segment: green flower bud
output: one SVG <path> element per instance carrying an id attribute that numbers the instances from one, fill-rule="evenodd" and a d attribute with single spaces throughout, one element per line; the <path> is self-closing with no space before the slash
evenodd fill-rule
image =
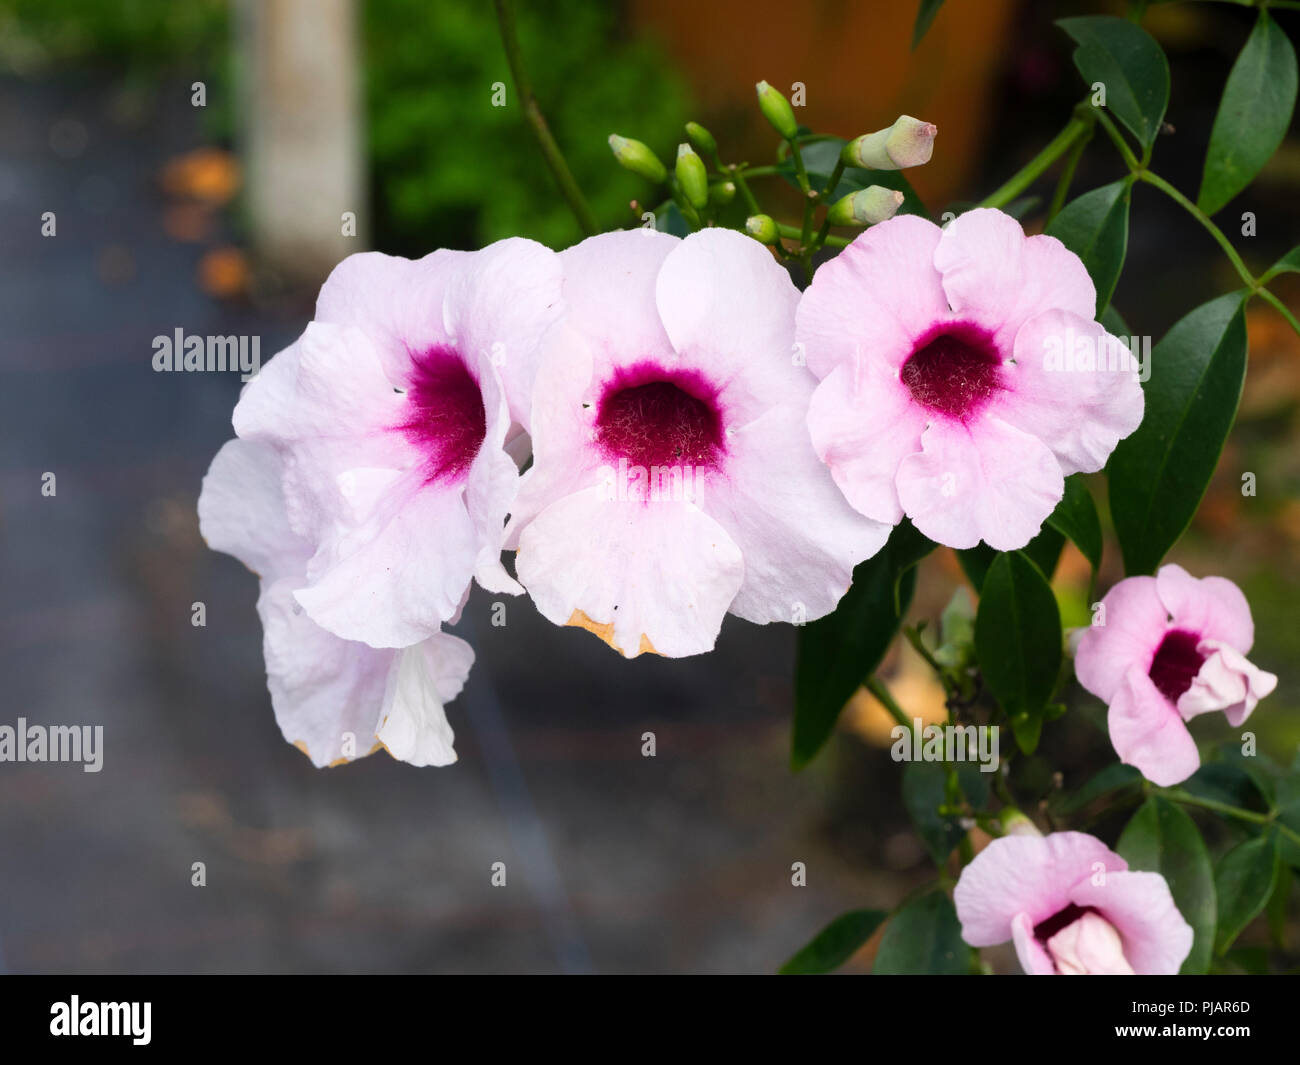
<path id="1" fill-rule="evenodd" d="M 717 205 L 725 205 L 730 203 L 734 198 L 737 190 L 734 181 L 723 181 L 713 184 L 710 188 L 710 201 Z"/>
<path id="2" fill-rule="evenodd" d="M 890 219 L 902 204 L 905 196 L 900 192 L 879 186 L 870 186 L 845 196 L 832 205 L 826 216 L 833 226 L 867 226 Z"/>
<path id="3" fill-rule="evenodd" d="M 769 122 L 780 135 L 788 141 L 796 136 L 798 126 L 793 110 L 788 100 L 777 90 L 763 80 L 755 85 L 760 109 Z"/>
<path id="4" fill-rule="evenodd" d="M 841 158 L 847 166 L 881 170 L 895 170 L 922 165 L 930 160 L 938 127 L 905 115 L 899 117 L 891 127 L 856 138 L 843 148 Z"/>
<path id="5" fill-rule="evenodd" d="M 1006 835 L 1020 835 L 1041 836 L 1042 834 L 1037 827 L 1025 814 L 1015 807 L 1008 806 L 1003 808 L 999 814 L 999 819 Z"/>
<path id="6" fill-rule="evenodd" d="M 618 163 L 626 169 L 655 183 L 663 183 L 668 175 L 665 166 L 655 155 L 651 149 L 642 142 L 612 134 L 608 140 L 610 146 Z"/>
<path id="7" fill-rule="evenodd" d="M 775 244 L 779 236 L 777 225 L 769 215 L 752 215 L 746 220 L 745 227 L 747 233 L 762 244 Z"/>
<path id="8" fill-rule="evenodd" d="M 702 160 L 689 144 L 683 143 L 679 145 L 675 169 L 677 180 L 683 194 L 693 207 L 700 209 L 707 205 L 709 196 L 707 172 Z"/>
<path id="9" fill-rule="evenodd" d="M 710 155 L 716 152 L 717 144 L 712 134 L 702 126 L 692 121 L 686 123 L 685 127 L 688 137 L 692 143 L 699 151 Z"/>

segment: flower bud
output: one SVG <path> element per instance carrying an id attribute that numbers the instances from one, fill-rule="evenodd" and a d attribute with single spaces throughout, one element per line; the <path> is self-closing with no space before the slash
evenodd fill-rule
<path id="1" fill-rule="evenodd" d="M 655 183 L 662 183 L 667 177 L 666 168 L 649 147 L 639 141 L 611 134 L 608 141 L 618 163 L 626 169 Z"/>
<path id="2" fill-rule="evenodd" d="M 798 126 L 793 110 L 788 100 L 777 90 L 764 81 L 760 81 L 755 85 L 760 109 L 769 122 L 784 139 L 791 140 L 796 136 Z"/>
<path id="3" fill-rule="evenodd" d="M 1019 835 L 1038 836 L 1042 835 L 1035 824 L 1020 810 L 1012 806 L 1007 806 L 1000 811 L 999 818 L 1005 835 L 1012 836 Z"/>
<path id="4" fill-rule="evenodd" d="M 679 145 L 675 169 L 676 177 L 683 194 L 692 206 L 699 209 L 707 205 L 709 196 L 707 172 L 702 160 L 689 144 L 683 143 Z"/>
<path id="5" fill-rule="evenodd" d="M 846 145 L 842 153 L 842 159 L 847 166 L 881 170 L 893 170 L 922 165 L 930 160 L 937 129 L 935 125 L 905 115 L 899 117 L 891 127 L 856 138 Z"/>
<path id="6" fill-rule="evenodd" d="M 726 205 L 733 200 L 737 190 L 734 181 L 723 181 L 713 184 L 710 188 L 710 200 L 717 205 Z"/>
<path id="7" fill-rule="evenodd" d="M 832 205 L 827 216 L 830 224 L 840 226 L 868 226 L 892 218 L 905 199 L 901 192 L 873 185 L 845 196 Z"/>
<path id="8" fill-rule="evenodd" d="M 698 123 L 692 121 L 686 123 L 685 128 L 689 139 L 696 149 L 707 154 L 712 154 L 716 152 L 717 144 L 712 134 Z"/>
<path id="9" fill-rule="evenodd" d="M 764 244 L 775 244 L 779 235 L 776 223 L 770 216 L 761 214 L 752 216 L 746 220 L 745 229 L 750 236 Z"/>

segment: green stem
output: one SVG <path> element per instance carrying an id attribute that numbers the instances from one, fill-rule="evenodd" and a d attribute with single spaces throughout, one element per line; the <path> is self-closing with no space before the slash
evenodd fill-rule
<path id="1" fill-rule="evenodd" d="M 1028 187 L 1090 129 L 1091 124 L 1088 118 L 1076 115 L 1044 149 L 1003 185 L 980 203 L 981 207 L 1002 207 L 1014 199 Z"/>
<path id="2" fill-rule="evenodd" d="M 1220 246 L 1246 285 L 1253 291 L 1258 290 L 1259 284 L 1231 243 L 1223 233 L 1205 213 L 1167 181 L 1148 170 L 1135 168 L 1136 177 L 1160 189 L 1187 210 L 1211 235 Z"/>
<path id="3" fill-rule="evenodd" d="M 782 224 L 778 224 L 778 230 L 781 236 L 787 237 L 796 240 L 801 238 L 801 228 Z M 831 247 L 842 248 L 847 247 L 851 241 L 831 235 L 828 235 L 825 239 L 824 244 Z"/>
<path id="4" fill-rule="evenodd" d="M 1264 826 L 1273 825 L 1281 833 L 1290 837 L 1294 841 L 1300 844 L 1300 835 L 1286 825 L 1277 821 L 1276 811 L 1266 814 L 1245 810 L 1229 804 L 1199 797 L 1176 788 L 1162 790 L 1158 793 L 1175 802 L 1205 809 L 1239 820 Z"/>
<path id="5" fill-rule="evenodd" d="M 1257 291 L 1258 295 L 1273 306 L 1287 321 L 1295 332 L 1300 336 L 1300 322 L 1277 296 L 1266 288 L 1260 287 Z"/>
<path id="6" fill-rule="evenodd" d="M 842 157 L 838 158 L 835 166 L 823 193 L 823 198 L 829 198 L 837 187 L 845 169 L 845 164 Z"/>
<path id="7" fill-rule="evenodd" d="M 738 188 L 741 192 L 751 215 L 756 215 L 762 213 L 759 205 L 748 185 L 741 169 L 733 168 L 732 173 Z"/>
<path id="8" fill-rule="evenodd" d="M 1067 157 L 1048 211 L 1047 224 L 1049 225 L 1063 207 L 1077 169 L 1078 164 L 1094 132 L 1091 127 L 1087 133 L 1078 139 L 1071 148 Z"/>
<path id="9" fill-rule="evenodd" d="M 1116 146 L 1130 170 L 1136 172 L 1142 170 L 1142 165 L 1123 136 L 1105 112 L 1098 107 L 1094 112 L 1096 121 Z"/>
<path id="10" fill-rule="evenodd" d="M 910 730 L 915 730 L 914 722 L 910 720 L 884 684 L 874 675 L 867 679 L 864 686 L 885 708 L 899 725 Z"/>
<path id="11" fill-rule="evenodd" d="M 584 234 L 590 236 L 599 232 L 600 228 L 595 216 L 579 188 L 534 96 L 518 44 L 512 0 L 494 0 L 500 35 L 510 69 L 513 82 L 525 115 L 545 161 L 563 196 Z"/>

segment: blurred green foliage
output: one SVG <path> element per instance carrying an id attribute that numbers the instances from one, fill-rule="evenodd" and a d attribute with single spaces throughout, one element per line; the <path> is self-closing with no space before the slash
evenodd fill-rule
<path id="1" fill-rule="evenodd" d="M 491 5 L 481 0 L 361 0 L 369 160 L 376 244 L 387 251 L 417 256 L 439 246 L 468 248 L 514 234 L 531 237 L 560 248 L 581 236 L 542 161 L 514 92 Z M 633 130 L 663 157 L 671 159 L 683 134 L 687 100 L 686 85 L 654 43 L 625 36 L 620 5 L 570 0 L 528 0 L 516 6 L 519 41 L 538 99 L 579 183 L 604 229 L 637 222 L 628 202 L 654 194 L 650 186 L 616 166 L 607 143 L 609 133 Z M 92 63 L 113 67 L 135 85 L 173 71 L 209 80 L 210 128 L 229 136 L 231 111 L 222 101 L 230 85 L 230 5 L 223 0 L 0 0 L 0 69 L 23 74 Z M 493 87 L 504 82 L 506 106 L 493 106 Z"/>

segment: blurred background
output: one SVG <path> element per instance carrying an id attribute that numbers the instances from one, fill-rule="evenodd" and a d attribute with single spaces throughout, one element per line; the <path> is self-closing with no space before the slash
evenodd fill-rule
<path id="1" fill-rule="evenodd" d="M 152 337 L 174 333 L 260 336 L 263 360 L 292 340 L 309 319 L 316 286 L 341 256 L 369 247 L 410 256 L 522 234 L 561 248 L 580 238 L 514 105 L 492 106 L 495 83 L 511 83 L 490 5 L 474 0 L 0 0 L 0 723 L 103 724 L 104 768 L 0 763 L 0 971 L 772 971 L 832 917 L 851 907 L 890 907 L 934 872 L 903 811 L 884 712 L 860 693 L 831 744 L 803 774 L 788 770 L 794 630 L 727 621 L 715 653 L 692 660 L 621 659 L 585 632 L 549 626 L 522 600 L 509 602 L 505 628 L 489 625 L 490 599 L 477 590 L 460 629 L 479 655 L 466 691 L 449 709 L 461 760 L 453 768 L 417 770 L 380 755 L 321 772 L 279 737 L 264 686 L 254 576 L 201 542 L 194 507 L 203 471 L 230 431 L 238 375 L 153 373 Z M 776 145 L 753 104 L 754 81 L 806 85 L 805 125 L 849 138 L 911 113 L 940 127 L 933 163 L 909 174 L 932 213 L 988 194 L 1055 135 L 1083 90 L 1054 17 L 1119 10 L 1108 3 L 995 0 L 947 4 L 913 53 L 914 3 L 520 0 L 520 42 L 542 106 L 580 184 L 606 227 L 636 224 L 630 200 L 654 203 L 652 190 L 614 165 L 605 140 L 612 131 L 644 140 L 668 160 L 689 117 L 707 125 L 729 159 L 767 162 Z M 1288 762 L 1300 741 L 1300 341 L 1262 304 L 1250 308 L 1250 368 L 1239 420 L 1199 517 L 1172 557 L 1198 575 L 1221 572 L 1242 584 L 1256 613 L 1256 663 L 1282 679 L 1252 720 L 1264 751 Z M 1170 55 L 1174 95 L 1153 165 L 1177 186 L 1195 192 L 1222 83 L 1252 24 L 1249 9 L 1202 3 L 1154 6 L 1144 22 Z M 1158 338 L 1191 307 L 1237 284 L 1209 236 L 1156 190 L 1139 187 L 1117 307 L 1135 332 Z M 1300 141 L 1293 137 L 1219 221 L 1256 270 L 1300 243 Z M 1020 794 L 1048 798 L 1055 768 L 1074 786 L 1111 759 L 1102 708 L 1075 690 L 1076 712 L 1047 727 L 1040 756 L 1017 761 Z M 906 709 L 937 719 L 943 693 L 897 646 L 883 669 Z M 963 577 L 946 550 L 926 561 L 911 618 L 935 618 Z M 1087 565 L 1068 552 L 1054 582 L 1069 625 L 1086 622 Z M 1123 173 L 1110 145 L 1097 140 L 1083 157 L 1078 192 Z M 776 215 L 796 210 L 794 194 L 774 179 L 755 190 Z M 1206 749 L 1229 732 L 1200 718 L 1194 730 Z M 1110 541 L 1101 587 L 1122 575 Z M 1257 213 L 1257 236 L 1237 237 L 1244 210 Z M 806 863 L 807 887 L 791 886 L 791 863 Z M 495 861 L 507 863 L 507 886 L 489 885 Z M 640 755 L 645 731 L 657 734 L 657 758 Z M 206 603 L 207 626 L 191 626 L 192 603 Z M 41 496 L 44 472 L 57 473 L 57 496 Z M 206 887 L 191 886 L 193 862 L 206 863 Z M 1245 471 L 1257 474 L 1257 496 L 1240 494 Z M 1300 15 L 1277 12 L 1295 40 Z M 1297 286 L 1279 292 L 1299 311 Z"/>

